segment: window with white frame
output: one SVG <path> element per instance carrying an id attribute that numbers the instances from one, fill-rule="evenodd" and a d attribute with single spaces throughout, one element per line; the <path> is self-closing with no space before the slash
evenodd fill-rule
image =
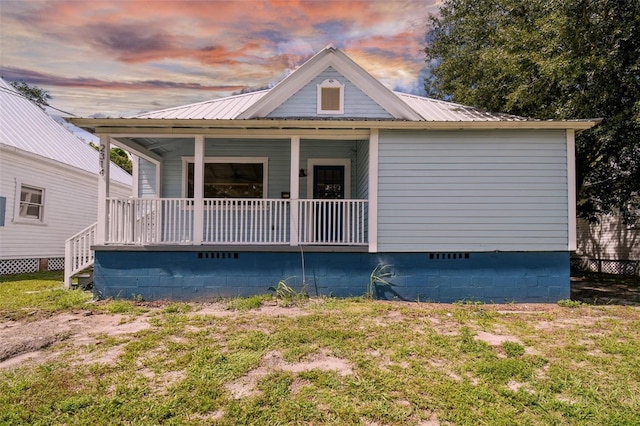
<path id="1" fill-rule="evenodd" d="M 344 114 L 344 85 L 337 80 L 333 79 L 327 79 L 317 86 L 317 114 Z"/>
<path id="2" fill-rule="evenodd" d="M 42 222 L 44 214 L 44 189 L 28 185 L 20 184 L 20 196 L 18 204 L 18 217 L 21 219 L 33 220 Z"/>
<path id="3" fill-rule="evenodd" d="M 268 159 L 264 157 L 257 158 L 237 157 L 206 157 L 203 167 L 203 194 L 204 198 L 267 198 L 267 169 Z M 187 198 L 194 198 L 194 158 L 183 158 L 183 168 L 185 180 L 183 192 Z"/>

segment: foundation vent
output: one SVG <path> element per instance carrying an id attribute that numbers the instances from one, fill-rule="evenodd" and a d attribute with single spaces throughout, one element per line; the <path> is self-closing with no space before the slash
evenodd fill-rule
<path id="1" fill-rule="evenodd" d="M 239 257 L 239 253 L 237 252 L 198 252 L 198 259 L 238 259 Z"/>
<path id="2" fill-rule="evenodd" d="M 436 260 L 458 260 L 467 259 L 471 258 L 469 253 L 430 253 L 429 255 L 429 259 Z"/>

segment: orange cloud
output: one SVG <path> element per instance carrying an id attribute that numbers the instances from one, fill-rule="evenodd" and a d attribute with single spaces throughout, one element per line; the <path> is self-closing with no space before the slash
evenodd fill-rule
<path id="1" fill-rule="evenodd" d="M 40 80 L 62 91 L 69 87 L 126 92 L 130 89 L 166 91 L 168 82 L 174 82 L 175 90 L 234 91 L 249 85 L 258 86 L 277 81 L 330 42 L 344 49 L 353 59 L 376 77 L 404 84 L 423 67 L 422 51 L 428 13 L 434 11 L 438 0 L 398 0 L 374 1 L 318 0 L 222 1 L 95 0 L 89 1 L 66 0 L 3 2 L 3 63 L 12 65 L 26 76 L 30 73 L 41 74 Z M 40 48 L 44 43 L 51 51 Z"/>

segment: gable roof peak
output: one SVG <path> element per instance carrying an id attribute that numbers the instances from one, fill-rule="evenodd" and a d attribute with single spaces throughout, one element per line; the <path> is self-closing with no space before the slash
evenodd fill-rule
<path id="1" fill-rule="evenodd" d="M 267 116 L 327 68 L 331 67 L 341 74 L 395 118 L 400 119 L 418 121 L 423 119 L 417 112 L 397 97 L 394 93 L 357 64 L 343 52 L 330 44 L 304 63 L 274 87 L 262 98 L 238 115 L 238 119 L 245 119 L 258 118 Z"/>

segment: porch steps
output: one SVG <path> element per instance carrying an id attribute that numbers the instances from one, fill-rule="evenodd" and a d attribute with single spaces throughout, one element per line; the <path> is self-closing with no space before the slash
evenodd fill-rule
<path id="1" fill-rule="evenodd" d="M 82 287 L 82 283 L 88 284 L 93 282 L 94 251 L 90 249 L 95 242 L 97 223 L 94 223 L 76 234 L 65 241 L 65 262 L 64 287 L 68 289 L 72 287 L 72 281 L 74 277 L 78 277 L 78 285 Z"/>

